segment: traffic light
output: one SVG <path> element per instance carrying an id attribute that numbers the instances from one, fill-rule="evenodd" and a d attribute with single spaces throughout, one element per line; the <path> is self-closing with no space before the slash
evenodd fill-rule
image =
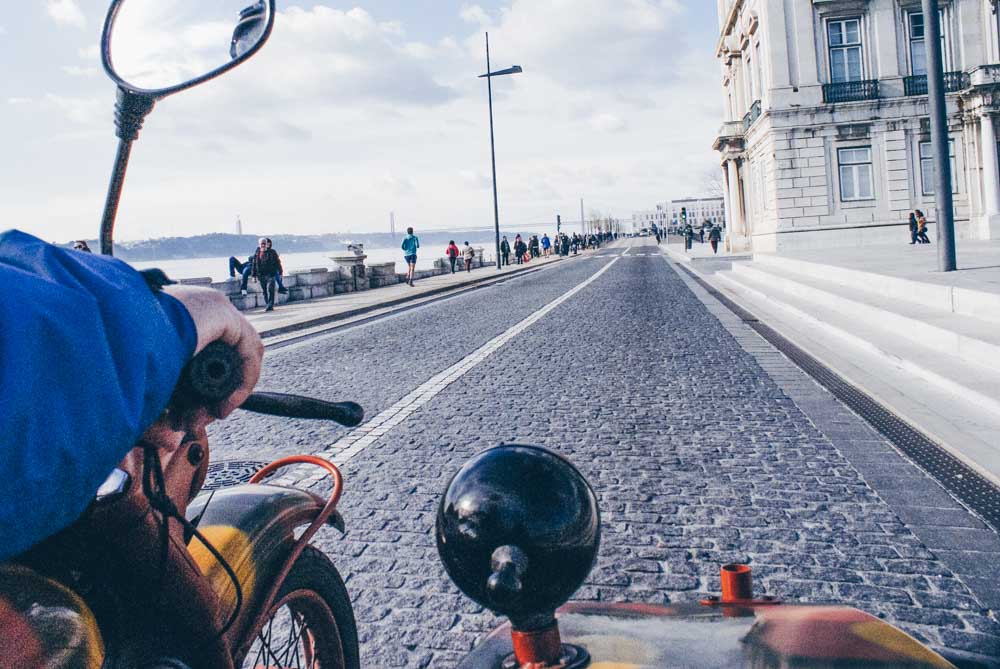
<path id="1" fill-rule="evenodd" d="M 686 207 L 682 207 L 680 215 L 682 222 L 686 222 L 687 218 L 687 216 Z"/>

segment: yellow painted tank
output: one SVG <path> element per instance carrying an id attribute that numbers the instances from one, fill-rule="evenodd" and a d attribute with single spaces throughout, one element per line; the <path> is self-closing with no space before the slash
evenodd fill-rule
<path id="1" fill-rule="evenodd" d="M 94 615 L 80 597 L 60 583 L 44 577 L 28 568 L 14 565 L 0 565 L 0 629 L 4 630 L 0 648 L 0 666 L 4 669 L 100 669 L 104 659 L 104 646 Z"/>

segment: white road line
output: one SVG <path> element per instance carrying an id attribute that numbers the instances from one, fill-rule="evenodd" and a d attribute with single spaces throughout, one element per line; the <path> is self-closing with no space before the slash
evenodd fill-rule
<path id="1" fill-rule="evenodd" d="M 617 255 L 592 276 L 488 342 L 455 364 L 431 378 L 390 407 L 328 446 L 317 455 L 331 460 L 338 465 L 342 465 L 378 440 L 454 382 L 470 371 L 516 336 L 520 334 L 595 281 L 619 260 Z M 317 473 L 315 468 L 297 467 L 289 470 L 280 478 L 272 482 L 279 485 L 309 484 L 327 477 L 326 473 Z"/>

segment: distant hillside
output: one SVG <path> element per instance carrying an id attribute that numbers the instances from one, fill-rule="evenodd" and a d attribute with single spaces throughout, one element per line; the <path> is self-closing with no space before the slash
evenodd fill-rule
<path id="1" fill-rule="evenodd" d="M 243 259 L 256 248 L 258 236 L 213 233 L 191 237 L 172 237 L 116 244 L 115 255 L 126 261 L 145 261 L 235 256 Z M 405 233 L 397 233 L 395 239 L 388 233 L 344 233 L 319 235 L 271 235 L 274 247 L 281 254 L 304 252 L 335 251 L 345 251 L 347 242 L 362 243 L 369 248 L 393 248 L 399 245 Z M 472 231 L 417 233 L 423 245 L 443 245 L 453 238 L 460 246 L 464 240 L 476 244 L 492 243 L 494 236 L 492 228 Z M 90 247 L 97 253 L 100 245 L 96 240 L 87 240 Z M 535 233 L 521 230 L 522 235 Z"/>

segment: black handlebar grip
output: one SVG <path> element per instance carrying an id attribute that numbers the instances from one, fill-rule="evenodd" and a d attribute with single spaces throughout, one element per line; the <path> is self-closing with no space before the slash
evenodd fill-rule
<path id="1" fill-rule="evenodd" d="M 242 358 L 235 348 L 219 340 L 208 345 L 185 366 L 175 390 L 172 405 L 179 408 L 191 408 L 199 406 L 212 406 L 226 399 L 243 384 L 243 365 Z"/>
<path id="2" fill-rule="evenodd" d="M 334 403 L 295 395 L 265 392 L 255 392 L 248 397 L 240 408 L 251 412 L 295 418 L 332 420 L 348 427 L 353 427 L 361 423 L 364 417 L 364 409 L 354 402 L 344 402 Z"/>

